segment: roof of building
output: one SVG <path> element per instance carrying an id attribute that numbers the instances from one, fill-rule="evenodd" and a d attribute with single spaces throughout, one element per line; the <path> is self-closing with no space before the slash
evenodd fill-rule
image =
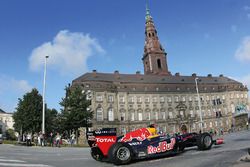
<path id="1" fill-rule="evenodd" d="M 166 76 L 162 75 L 145 75 L 137 73 L 138 74 L 120 74 L 119 72 L 111 73 L 101 73 L 94 72 L 90 73 L 86 73 L 83 75 L 72 81 L 75 82 L 84 82 L 88 81 L 103 82 L 112 82 L 129 83 L 133 83 L 137 84 L 141 83 L 150 84 L 194 84 L 195 82 L 195 78 L 198 78 L 198 83 L 200 84 L 204 83 L 205 84 L 243 84 L 239 82 L 227 77 L 225 77 L 221 75 L 217 77 L 213 77 L 210 73 L 208 76 L 196 76 L 196 74 L 192 74 L 192 76 L 182 76 L 178 73 L 175 75 Z"/>
<path id="2" fill-rule="evenodd" d="M 7 113 L 1 109 L 0 108 L 0 113 Z"/>

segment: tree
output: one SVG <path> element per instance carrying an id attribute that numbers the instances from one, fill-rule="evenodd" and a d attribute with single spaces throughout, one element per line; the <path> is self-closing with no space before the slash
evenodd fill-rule
<path id="1" fill-rule="evenodd" d="M 62 125 L 65 129 L 66 130 L 73 130 L 77 131 L 78 128 L 83 127 L 89 127 L 91 126 L 90 121 L 93 115 L 89 108 L 91 101 L 87 99 L 87 93 L 82 90 L 79 86 L 75 87 L 71 87 L 69 86 L 65 88 L 66 92 L 66 96 L 61 100 L 60 104 L 63 108 L 61 112 L 61 119 Z"/>
<path id="2" fill-rule="evenodd" d="M 47 133 L 58 131 L 59 131 L 60 124 L 58 118 L 58 113 L 56 109 L 48 109 L 46 110 L 45 119 L 45 128 Z"/>
<path id="3" fill-rule="evenodd" d="M 37 89 L 33 88 L 32 91 L 25 94 L 21 100 L 19 97 L 18 102 L 18 104 L 16 110 L 13 115 L 13 118 L 15 122 L 14 125 L 15 130 L 21 133 L 24 132 L 37 132 L 41 130 L 42 118 L 42 97 L 39 93 Z"/>

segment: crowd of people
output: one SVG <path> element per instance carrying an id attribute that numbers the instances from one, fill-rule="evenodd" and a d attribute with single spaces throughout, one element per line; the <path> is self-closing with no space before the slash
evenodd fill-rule
<path id="1" fill-rule="evenodd" d="M 32 146 L 33 144 L 36 146 L 43 146 L 60 147 L 63 143 L 68 144 L 70 144 L 72 147 L 76 142 L 76 138 L 74 133 L 69 134 L 71 135 L 61 134 L 58 132 L 55 133 L 51 132 L 48 134 L 47 135 L 42 133 L 42 132 L 31 134 L 33 133 L 27 132 L 29 133 L 24 133 L 23 135 L 19 135 L 18 140 L 20 142 L 26 143 L 27 146 Z"/>

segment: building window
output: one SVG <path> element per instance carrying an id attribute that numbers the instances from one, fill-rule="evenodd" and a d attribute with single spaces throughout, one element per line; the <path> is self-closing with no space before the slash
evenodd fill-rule
<path id="1" fill-rule="evenodd" d="M 119 101 L 123 103 L 125 102 L 125 100 L 124 96 L 119 96 Z"/>
<path id="2" fill-rule="evenodd" d="M 239 98 L 239 94 L 237 92 L 236 97 Z"/>
<path id="3" fill-rule="evenodd" d="M 113 96 L 114 95 L 109 95 L 108 98 L 108 102 L 113 102 L 114 101 Z"/>
<path id="4" fill-rule="evenodd" d="M 245 96 L 246 100 L 248 98 L 248 94 L 246 92 Z"/>
<path id="5" fill-rule="evenodd" d="M 157 97 L 153 97 L 153 102 L 156 103 L 157 101 Z"/>
<path id="6" fill-rule="evenodd" d="M 130 96 L 132 97 L 129 97 L 128 102 L 130 103 L 134 103 L 134 97 Z"/>
<path id="7" fill-rule="evenodd" d="M 193 110 L 190 110 L 190 116 L 193 117 L 194 117 L 194 113 Z"/>
<path id="8" fill-rule="evenodd" d="M 183 103 L 184 101 L 185 103 L 186 99 L 183 95 L 182 100 Z"/>
<path id="9" fill-rule="evenodd" d="M 168 97 L 168 102 L 171 103 L 172 102 L 172 98 L 170 97 Z"/>
<path id="10" fill-rule="evenodd" d="M 125 121 L 125 113 L 123 112 L 121 112 L 121 121 Z"/>
<path id="11" fill-rule="evenodd" d="M 166 118 L 166 113 L 165 112 L 161 112 L 161 119 L 165 120 Z"/>
<path id="12" fill-rule="evenodd" d="M 211 110 L 208 110 L 208 115 L 211 116 L 212 115 Z"/>
<path id="13" fill-rule="evenodd" d="M 103 100 L 103 96 L 101 95 L 97 95 L 96 98 L 97 103 L 98 102 L 102 102 Z"/>
<path id="14" fill-rule="evenodd" d="M 172 119 L 173 117 L 173 113 L 171 112 L 169 112 L 169 118 Z"/>
<path id="15" fill-rule="evenodd" d="M 210 122 L 210 126 L 208 127 L 212 128 L 213 126 L 212 122 Z"/>
<path id="16" fill-rule="evenodd" d="M 198 96 L 195 96 L 195 101 L 198 101 Z"/>
<path id="17" fill-rule="evenodd" d="M 159 59 L 157 59 L 157 64 L 159 69 L 163 68 L 161 66 L 161 60 Z"/>
<path id="18" fill-rule="evenodd" d="M 138 114 L 138 120 L 141 121 L 143 120 L 142 115 L 142 113 L 140 111 Z"/>
<path id="19" fill-rule="evenodd" d="M 184 117 L 184 112 L 182 111 L 180 111 L 180 116 L 183 117 Z"/>
<path id="20" fill-rule="evenodd" d="M 108 113 L 108 121 L 114 121 L 114 115 L 113 108 L 109 108 Z"/>
<path id="21" fill-rule="evenodd" d="M 133 121 L 135 120 L 135 113 L 133 112 L 131 112 L 130 116 L 131 114 L 131 119 L 130 117 L 131 121 Z"/>
<path id="22" fill-rule="evenodd" d="M 241 98 L 244 98 L 244 94 L 241 94 Z"/>
<path id="23" fill-rule="evenodd" d="M 145 97 L 145 103 L 149 103 L 150 102 L 149 97 Z"/>
<path id="24" fill-rule="evenodd" d="M 222 95 L 222 99 L 225 100 L 225 95 Z"/>
<path id="25" fill-rule="evenodd" d="M 165 100 L 163 96 L 160 97 L 160 102 L 163 103 L 164 103 Z"/>
<path id="26" fill-rule="evenodd" d="M 218 125 L 217 121 L 215 121 L 215 127 L 219 126 Z"/>
<path id="27" fill-rule="evenodd" d="M 230 98 L 233 99 L 234 98 L 234 94 L 232 93 L 231 92 Z"/>
<path id="28" fill-rule="evenodd" d="M 141 97 L 137 97 L 137 103 L 141 103 L 142 101 Z"/>
<path id="29" fill-rule="evenodd" d="M 210 100 L 209 96 L 206 96 L 206 100 L 209 101 Z"/>
<path id="30" fill-rule="evenodd" d="M 103 119 L 103 109 L 101 108 L 97 108 L 97 121 L 102 121 Z"/>
<path id="31" fill-rule="evenodd" d="M 146 112 L 146 120 L 150 120 L 150 112 Z"/>
<path id="32" fill-rule="evenodd" d="M 177 96 L 175 96 L 175 102 L 178 102 L 179 101 L 179 97 Z"/>
<path id="33" fill-rule="evenodd" d="M 189 96 L 189 100 L 191 103 L 192 99 L 192 96 Z"/>
<path id="34" fill-rule="evenodd" d="M 204 128 L 207 128 L 207 125 L 205 121 L 204 126 Z"/>
<path id="35" fill-rule="evenodd" d="M 191 128 L 195 129 L 196 128 L 196 124 L 194 123 L 193 122 L 193 127 Z"/>
<path id="36" fill-rule="evenodd" d="M 154 119 L 157 120 L 158 120 L 158 112 L 154 112 Z"/>

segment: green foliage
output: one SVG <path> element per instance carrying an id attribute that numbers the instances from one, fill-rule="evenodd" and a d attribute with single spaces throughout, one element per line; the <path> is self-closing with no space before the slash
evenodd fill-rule
<path id="1" fill-rule="evenodd" d="M 19 101 L 17 106 L 16 111 L 13 115 L 13 118 L 15 122 L 14 125 L 15 130 L 20 133 L 28 132 L 32 132 L 33 133 L 41 131 L 42 121 L 42 97 L 39 93 L 37 89 L 32 89 L 32 91 L 25 94 L 22 99 L 18 99 Z M 57 129 L 58 125 L 59 126 L 57 119 L 58 112 L 54 109 L 47 109 L 45 113 L 45 131 L 48 132 L 52 131 L 53 129 Z"/>
<path id="2" fill-rule="evenodd" d="M 81 127 L 87 127 L 91 126 L 90 121 L 92 117 L 92 112 L 87 110 L 89 106 L 91 102 L 91 101 L 86 99 L 87 95 L 88 94 L 84 93 L 80 87 L 66 87 L 66 97 L 61 100 L 60 104 L 63 108 L 61 112 L 60 119 L 61 117 L 61 124 L 64 128 L 66 130 L 76 130 Z"/>
<path id="3" fill-rule="evenodd" d="M 9 140 L 16 140 L 15 131 L 12 129 L 8 129 L 6 132 L 6 139 Z"/>
<path id="4" fill-rule="evenodd" d="M 16 131 L 21 132 L 22 129 L 22 132 L 37 132 L 41 130 L 42 118 L 42 97 L 39 93 L 37 89 L 32 89 L 32 91 L 25 94 L 21 100 L 19 97 L 19 101 L 17 106 L 16 111 L 13 115 L 14 120 L 15 122 L 14 127 Z"/>

